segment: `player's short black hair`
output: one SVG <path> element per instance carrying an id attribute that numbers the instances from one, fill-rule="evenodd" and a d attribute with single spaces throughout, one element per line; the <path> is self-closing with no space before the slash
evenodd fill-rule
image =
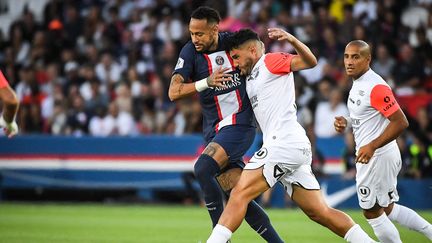
<path id="1" fill-rule="evenodd" d="M 260 41 L 260 39 L 257 33 L 250 29 L 243 29 L 241 30 L 240 30 L 231 34 L 228 40 L 226 45 L 226 49 L 230 50 L 238 48 L 240 46 L 246 42 L 252 40 Z"/>
<path id="2" fill-rule="evenodd" d="M 191 15 L 191 18 L 198 19 L 203 20 L 201 19 L 206 19 L 208 23 L 214 23 L 218 24 L 220 22 L 221 18 L 219 14 L 215 9 L 205 6 L 200 6 L 202 7 L 198 7 L 196 10 L 195 9 Z"/>

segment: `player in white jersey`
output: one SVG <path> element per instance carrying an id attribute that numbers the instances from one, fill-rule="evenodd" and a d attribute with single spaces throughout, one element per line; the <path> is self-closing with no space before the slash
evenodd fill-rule
<path id="1" fill-rule="evenodd" d="M 230 54 L 236 67 L 240 69 L 242 75 L 246 75 L 247 92 L 257 121 L 263 132 L 263 146 L 253 157 L 246 166 L 237 184 L 234 188 L 226 207 L 218 223 L 207 242 L 227 242 L 235 230 L 240 226 L 246 211 L 246 205 L 253 199 L 279 182 L 283 184 L 287 192 L 303 211 L 313 220 L 329 229 L 349 242 L 374 242 L 348 215 L 327 205 L 320 191 L 320 186 L 312 172 L 311 167 L 312 156 L 310 143 L 303 128 L 297 121 L 296 113 L 294 80 L 292 72 L 309 68 L 316 65 L 316 59 L 308 47 L 293 36 L 281 29 L 271 28 L 269 32 L 269 37 L 280 41 L 288 41 L 295 49 L 298 55 L 293 55 L 286 53 L 272 53 L 264 54 L 264 47 L 256 33 L 248 29 L 237 32 L 231 37 Z"/>
<path id="2" fill-rule="evenodd" d="M 399 198 L 396 187 L 397 183 L 397 176 L 401 168 L 401 155 L 395 140 L 408 126 L 408 122 L 403 112 L 400 108 L 388 84 L 370 68 L 371 52 L 369 45 L 365 42 L 360 40 L 351 41 L 346 47 L 344 55 L 344 62 L 347 75 L 354 79 L 347 102 L 349 111 L 349 117 L 336 117 L 334 122 L 335 130 L 341 133 L 348 127 L 352 127 L 356 145 L 356 177 L 357 193 L 360 206 L 378 238 L 382 242 L 402 242 L 396 228 L 390 220 L 395 221 L 404 226 L 422 233 L 432 241 L 432 226 L 414 211 L 396 203 Z"/>

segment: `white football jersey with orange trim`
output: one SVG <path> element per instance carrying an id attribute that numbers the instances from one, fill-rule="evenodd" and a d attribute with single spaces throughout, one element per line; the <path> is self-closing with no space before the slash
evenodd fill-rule
<path id="1" fill-rule="evenodd" d="M 246 80 L 246 88 L 256 119 L 260 126 L 263 133 L 263 142 L 268 145 L 275 144 L 282 145 L 303 142 L 310 143 L 305 131 L 303 127 L 297 122 L 295 98 L 294 76 L 291 70 L 291 61 L 294 55 L 283 53 L 269 53 L 262 56 L 252 69 L 251 73 Z"/>
<path id="2" fill-rule="evenodd" d="M 399 109 L 399 105 L 396 100 L 389 85 L 377 74 L 370 68 L 366 73 L 356 80 L 353 81 L 352 87 L 349 93 L 347 104 L 352 121 L 352 125 L 356 146 L 356 152 L 361 147 L 369 143 L 383 133 L 389 122 L 387 118 Z M 374 154 L 379 154 L 393 148 L 398 148 L 395 140 L 376 150 Z"/>

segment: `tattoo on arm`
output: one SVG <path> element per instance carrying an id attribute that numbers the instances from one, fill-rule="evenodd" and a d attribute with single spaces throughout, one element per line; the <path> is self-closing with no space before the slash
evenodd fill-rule
<path id="1" fill-rule="evenodd" d="M 184 82 L 182 82 L 179 86 L 178 90 L 178 94 L 180 95 L 182 90 L 183 90 Z"/>
<path id="2" fill-rule="evenodd" d="M 203 152 L 203 154 L 206 154 L 210 156 L 211 157 L 213 157 L 215 155 L 216 151 L 216 147 L 210 143 L 205 149 Z"/>
<path id="3" fill-rule="evenodd" d="M 175 74 L 172 78 L 171 85 L 178 85 L 178 90 L 177 88 L 178 95 L 180 95 L 183 89 L 184 85 L 184 80 L 182 76 L 178 74 Z"/>

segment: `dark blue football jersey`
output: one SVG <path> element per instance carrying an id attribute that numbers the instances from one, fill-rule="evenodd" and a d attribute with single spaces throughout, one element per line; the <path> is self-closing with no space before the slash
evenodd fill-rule
<path id="1" fill-rule="evenodd" d="M 195 82 L 210 76 L 210 74 L 219 68 L 231 68 L 233 76 L 233 81 L 227 82 L 224 88 L 210 88 L 199 93 L 200 101 L 202 107 L 203 117 L 203 130 L 205 139 L 208 143 L 222 127 L 229 125 L 253 125 L 253 112 L 246 91 L 246 84 L 245 77 L 240 75 L 240 72 L 234 67 L 233 62 L 227 50 L 225 52 L 224 40 L 228 37 L 229 33 L 219 33 L 218 47 L 217 50 L 210 52 L 197 52 L 191 40 L 185 44 L 180 53 L 178 61 L 173 74 L 177 73 L 181 75 L 186 82 Z"/>

